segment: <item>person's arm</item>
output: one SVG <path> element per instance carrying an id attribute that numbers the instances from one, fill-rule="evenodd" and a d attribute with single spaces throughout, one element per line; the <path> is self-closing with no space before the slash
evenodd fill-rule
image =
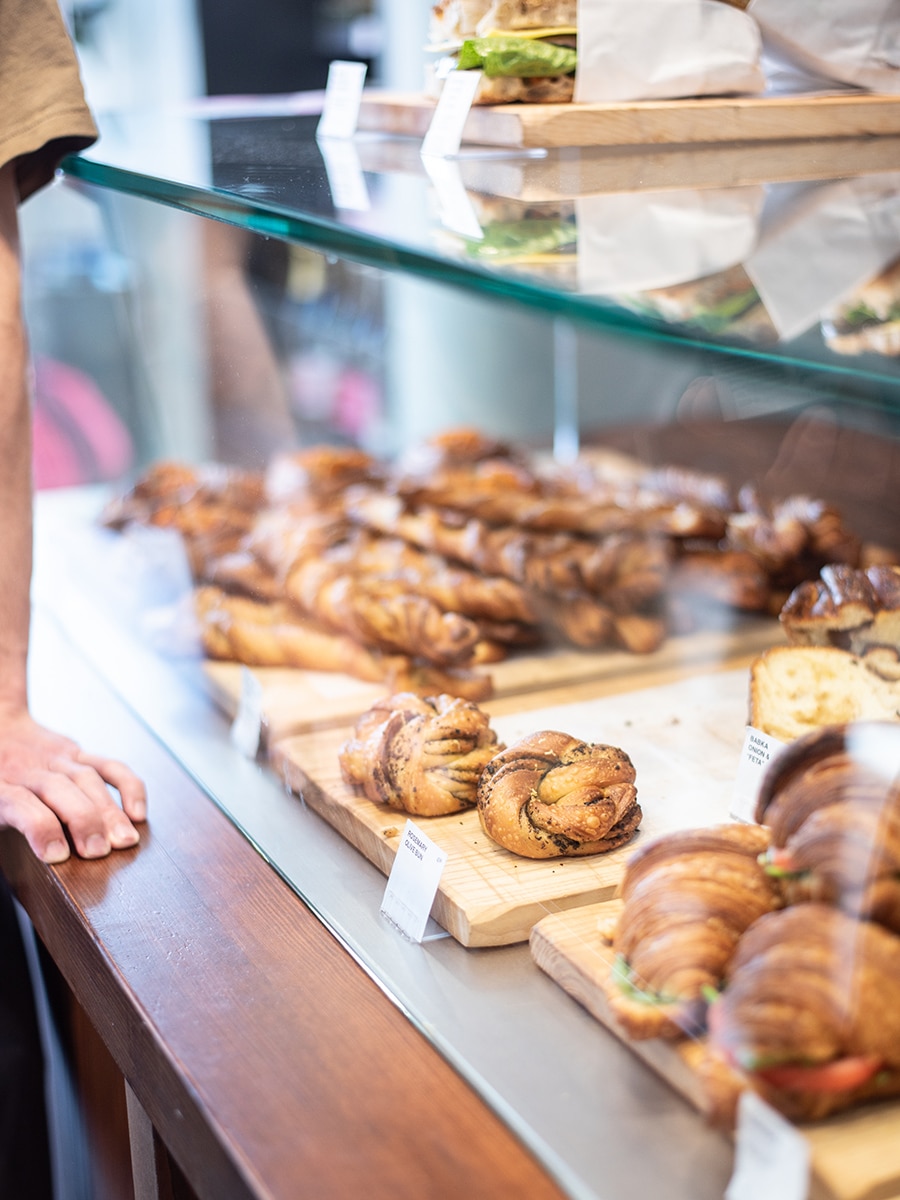
<path id="1" fill-rule="evenodd" d="M 27 341 L 22 314 L 16 180 L 12 163 L 0 167 L 0 826 L 19 829 L 39 857 L 48 862 L 61 862 L 70 855 L 70 841 L 76 853 L 90 859 L 136 843 L 140 837 L 133 823 L 145 819 L 146 801 L 144 784 L 123 764 L 83 752 L 75 742 L 39 726 L 29 714 L 27 684 L 32 554 L 31 418 L 29 397 Z M 119 792 L 121 807 L 113 801 L 107 783 Z"/>

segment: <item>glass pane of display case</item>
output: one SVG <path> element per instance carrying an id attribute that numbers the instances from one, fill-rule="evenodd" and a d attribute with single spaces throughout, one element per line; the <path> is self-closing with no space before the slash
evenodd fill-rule
<path id="1" fill-rule="evenodd" d="M 544 241 L 539 261 L 487 265 L 441 218 L 439 187 L 410 145 L 356 141 L 369 208 L 339 209 L 311 115 L 149 121 L 144 139 L 130 118 L 88 157 L 68 161 L 65 182 L 28 204 L 28 307 L 36 365 L 35 467 L 39 485 L 36 599 L 291 886 L 498 1111 L 572 1197 L 722 1196 L 732 1163 L 732 1144 L 678 1095 L 677 1070 L 647 1069 L 591 1006 L 615 956 L 592 939 L 615 904 L 628 855 L 654 838 L 738 820 L 748 725 L 764 739 L 765 753 L 848 712 L 781 695 L 775 719 L 753 690 L 797 627 L 779 617 L 798 588 L 892 577 L 898 545 L 896 357 L 873 350 L 846 358 L 827 346 L 824 307 L 806 308 L 807 326 L 758 338 L 736 330 L 737 302 L 714 325 L 680 309 L 676 328 L 619 289 L 581 291 L 586 214 L 592 240 L 610 233 L 613 210 L 695 224 L 678 161 L 657 191 L 610 188 L 597 205 L 491 196 Z M 851 180 L 767 180 L 694 190 L 701 211 L 743 265 L 762 228 L 824 238 L 818 219 L 839 211 L 885 253 L 856 263 L 866 277 L 896 256 L 894 179 L 872 168 Z M 533 838 L 551 854 L 519 853 L 499 840 L 469 787 L 491 761 L 533 736 L 564 777 L 596 749 L 616 780 L 579 812 L 570 787 Z M 471 761 L 432 764 L 456 807 L 438 814 L 394 807 L 369 787 L 399 756 L 387 754 L 354 776 L 353 758 L 387 722 L 419 728 L 428 720 L 432 742 L 457 744 L 463 719 Z M 449 853 L 424 943 L 408 942 L 380 915 L 385 885 L 408 816 Z M 545 157 L 474 156 L 457 164 L 487 240 L 487 176 L 551 186 Z M 864 666 L 872 681 L 860 713 L 891 718 L 897 653 Z M 870 648 L 836 616 L 809 635 L 856 670 Z M 556 178 L 621 164 L 630 155 L 559 157 Z M 624 982 L 641 1004 L 654 989 L 629 966 Z M 798 280 L 780 240 L 777 280 Z M 612 242 L 592 262 L 612 278 Z M 839 667 L 825 699 L 846 692 Z"/>
<path id="2" fill-rule="evenodd" d="M 422 157 L 418 140 L 363 133 L 339 142 L 315 140 L 318 99 L 302 96 L 282 99 L 278 115 L 208 115 L 201 100 L 192 111 L 166 115 L 134 113 L 107 119 L 100 144 L 66 168 L 80 178 L 184 207 L 363 262 L 420 276 L 604 327 L 697 345 L 708 345 L 839 376 L 836 388 L 881 403 L 897 383 L 894 323 L 900 175 L 890 169 L 892 139 L 835 142 L 841 154 L 827 155 L 821 142 L 746 146 L 519 150 L 464 146 L 458 158 L 435 161 Z"/>

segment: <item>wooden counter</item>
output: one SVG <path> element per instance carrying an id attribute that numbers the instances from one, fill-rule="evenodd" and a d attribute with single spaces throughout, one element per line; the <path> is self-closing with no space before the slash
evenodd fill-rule
<path id="1" fill-rule="evenodd" d="M 38 621 L 33 658 L 33 702 L 37 716 L 127 760 L 147 781 L 152 812 L 139 847 L 96 862 L 72 861 L 52 869 L 37 862 L 17 834 L 0 837 L 0 862 L 75 998 L 133 1092 L 131 1135 L 139 1143 L 142 1109 L 200 1200 L 294 1200 L 302 1192 L 324 1200 L 364 1194 L 371 1197 L 508 1196 L 559 1197 L 559 1190 L 508 1129 L 438 1053 L 149 733 L 49 624 Z M 147 1175 L 136 1184 L 136 1196 L 175 1195 L 160 1169 L 158 1189 L 147 1191 Z M 117 1200 L 130 1194 L 105 1183 L 96 1196 Z M 116 1150 L 106 1147 L 107 1169 L 95 1163 L 100 1176 L 110 1177 Z M 107 1100 L 109 1123 L 121 1109 L 122 1093 Z"/>

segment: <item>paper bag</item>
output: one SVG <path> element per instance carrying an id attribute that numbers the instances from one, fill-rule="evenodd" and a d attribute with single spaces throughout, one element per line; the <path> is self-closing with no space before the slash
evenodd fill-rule
<path id="1" fill-rule="evenodd" d="M 766 49 L 775 63 L 787 64 L 813 77 L 806 90 L 828 81 L 878 92 L 900 93 L 900 3 L 896 0 L 782 0 L 751 0 L 748 12 L 760 27 Z"/>
<path id="2" fill-rule="evenodd" d="M 765 76 L 761 66 L 762 42 L 758 24 L 744 12 L 718 0 L 578 0 L 578 66 L 575 85 L 575 101 L 597 103 L 724 94 L 754 94 L 765 90 Z"/>

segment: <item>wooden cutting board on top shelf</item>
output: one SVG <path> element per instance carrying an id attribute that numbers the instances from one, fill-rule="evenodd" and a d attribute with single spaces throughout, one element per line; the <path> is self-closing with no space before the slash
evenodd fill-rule
<path id="1" fill-rule="evenodd" d="M 533 927 L 530 940 L 531 954 L 537 965 L 705 1116 L 709 1107 L 692 1064 L 700 1048 L 691 1042 L 673 1043 L 658 1039 L 641 1042 L 628 1040 L 609 1008 L 601 985 L 609 971 L 613 954 L 599 934 L 599 924 L 617 915 L 621 904 L 616 899 L 545 917 Z M 900 1102 L 891 1101 L 799 1126 L 809 1145 L 812 1185 L 809 1200 L 889 1200 L 900 1196 Z"/>
<path id="2" fill-rule="evenodd" d="M 570 704 L 492 717 L 492 726 L 505 745 L 539 729 L 558 729 L 582 740 L 620 745 L 632 758 L 637 774 L 638 798 L 644 812 L 641 830 L 631 843 L 607 854 L 581 859 L 525 860 L 495 845 L 482 831 L 475 810 L 434 818 L 411 818 L 448 855 L 431 915 L 462 944 L 471 947 L 526 942 L 533 926 L 547 914 L 613 898 L 628 858 L 638 841 L 676 829 L 727 822 L 743 742 L 747 702 L 747 670 L 742 668 L 696 675 L 667 684 Z M 342 781 L 338 754 L 351 731 L 349 727 L 304 733 L 273 742 L 269 749 L 271 765 L 287 785 L 384 873 L 389 874 L 407 815 L 369 802 Z"/>
<path id="3" fill-rule="evenodd" d="M 482 669 L 493 679 L 495 699 L 597 681 L 629 680 L 630 687 L 672 671 L 694 672 L 724 663 L 740 664 L 785 639 L 775 619 L 737 616 L 731 628 L 670 638 L 653 654 L 638 655 L 619 650 L 585 651 L 564 648 L 515 656 Z M 282 668 L 248 668 L 236 663 L 208 661 L 203 664 L 203 677 L 213 699 L 231 718 L 238 712 L 247 671 L 252 675 L 258 688 L 261 717 L 267 740 L 271 741 L 308 730 L 345 725 L 355 720 L 386 692 L 384 687 L 341 674 Z"/>
<path id="4" fill-rule="evenodd" d="M 468 112 L 462 142 L 522 149 L 556 147 L 748 142 L 769 140 L 859 137 L 900 133 L 900 96 L 845 92 L 833 94 L 754 97 L 721 97 L 594 104 L 519 104 L 475 106 Z M 436 103 L 423 95 L 367 89 L 363 94 L 357 129 L 422 138 L 427 132 Z"/>

